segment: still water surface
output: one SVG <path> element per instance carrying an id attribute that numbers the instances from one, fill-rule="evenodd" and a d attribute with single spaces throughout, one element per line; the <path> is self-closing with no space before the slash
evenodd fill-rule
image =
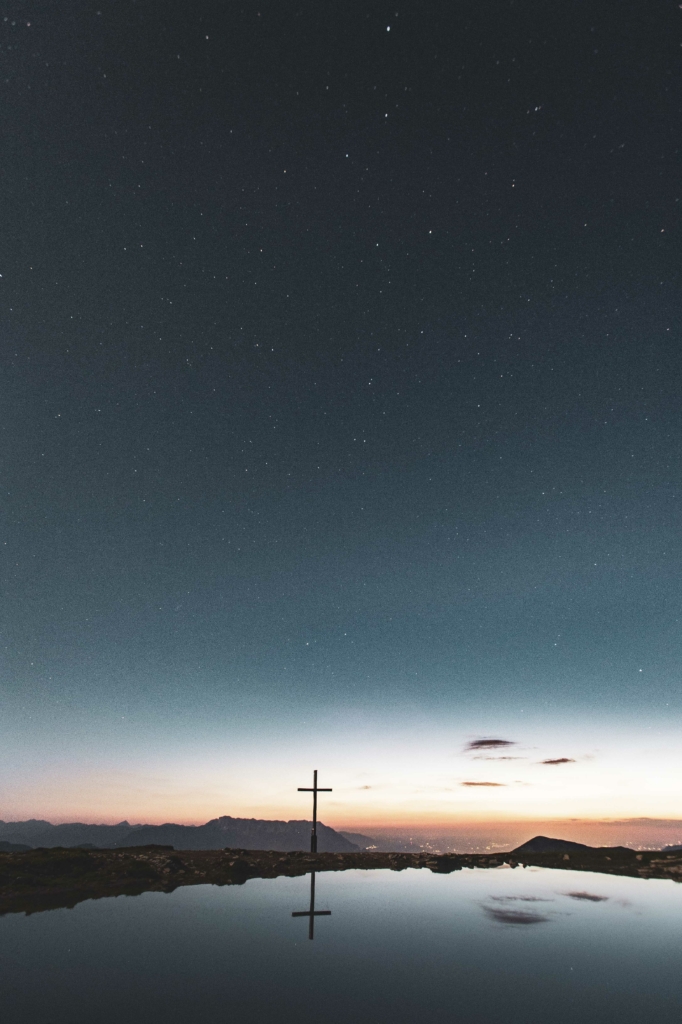
<path id="1" fill-rule="evenodd" d="M 251 880 L 241 887 L 188 886 L 169 894 L 154 893 L 84 902 L 74 908 L 0 918 L 0 1003 L 4 1020 L 17 1024 L 265 1024 L 423 1024 L 640 1024 L 645 1020 L 678 1024 L 682 1018 L 682 886 L 669 881 L 643 880 L 577 872 L 506 868 L 466 870 L 442 877 L 423 870 L 326 873 L 316 875 L 316 908 L 332 914 L 315 918 L 314 941 L 309 940 L 309 919 L 291 914 L 309 909 L 310 877 Z"/>

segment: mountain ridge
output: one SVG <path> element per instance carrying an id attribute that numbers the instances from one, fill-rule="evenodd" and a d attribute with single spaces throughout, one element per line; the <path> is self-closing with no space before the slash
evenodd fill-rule
<path id="1" fill-rule="evenodd" d="M 136 824 L 131 826 L 127 821 L 114 825 L 93 825 L 77 822 L 54 825 L 50 822 L 33 819 L 23 822 L 0 822 L 0 842 L 26 845 L 32 848 L 76 847 L 86 844 L 98 849 L 111 849 L 152 844 L 171 845 L 179 850 L 206 850 L 230 847 L 245 849 L 268 849 L 286 852 L 309 849 L 312 823 L 304 819 L 284 821 L 250 818 L 235 818 L 225 815 L 210 820 L 202 825 L 181 825 L 169 822 L 159 825 Z M 318 848 L 321 852 L 356 852 L 359 847 L 328 826 L 317 822 Z"/>

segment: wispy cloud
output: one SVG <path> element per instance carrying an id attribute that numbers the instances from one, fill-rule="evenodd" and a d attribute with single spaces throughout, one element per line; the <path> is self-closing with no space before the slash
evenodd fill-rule
<path id="1" fill-rule="evenodd" d="M 519 756 L 501 755 L 503 756 L 492 756 L 477 755 L 472 760 L 499 761 L 509 761 L 513 760 L 526 759 Z"/>
<path id="2" fill-rule="evenodd" d="M 503 787 L 505 784 L 498 783 L 485 781 L 465 781 L 460 784 L 466 787 Z"/>
<path id="3" fill-rule="evenodd" d="M 495 749 L 506 748 L 512 745 L 516 742 L 497 738 L 489 738 L 470 741 L 465 748 L 468 751 L 474 751 L 486 749 Z"/>
<path id="4" fill-rule="evenodd" d="M 561 758 L 552 759 L 548 759 L 538 762 L 545 765 L 555 765 L 571 763 L 575 763 L 575 759 L 563 757 Z"/>

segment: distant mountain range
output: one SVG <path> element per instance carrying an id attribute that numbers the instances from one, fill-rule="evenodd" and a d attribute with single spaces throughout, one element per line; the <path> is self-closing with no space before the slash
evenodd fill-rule
<path id="1" fill-rule="evenodd" d="M 309 850 L 311 822 L 303 820 L 281 821 L 237 818 L 222 816 L 199 826 L 189 826 L 170 823 L 161 825 L 131 824 L 126 821 L 113 825 L 95 825 L 80 823 L 54 825 L 47 821 L 34 819 L 20 822 L 0 822 L 0 852 L 14 852 L 41 847 L 82 847 L 113 849 L 152 844 L 169 845 L 178 850 L 207 850 L 233 848 L 282 851 Z M 318 822 L 318 852 L 393 851 L 402 848 L 400 843 L 377 840 L 363 834 L 345 831 L 339 832 Z M 596 848 L 580 843 L 543 836 L 537 836 L 510 852 L 516 853 L 584 852 Z M 670 845 L 663 850 L 672 852 L 682 849 L 682 845 Z"/>
<path id="2" fill-rule="evenodd" d="M 26 848 L 87 846 L 104 849 L 111 849 L 152 844 L 171 845 L 178 850 L 203 850 L 232 848 L 285 851 L 306 850 L 310 848 L 311 821 L 276 821 L 234 818 L 223 816 L 199 826 L 188 826 L 169 823 L 161 825 L 131 825 L 126 820 L 115 825 L 92 825 L 81 823 L 54 825 L 47 821 L 33 819 L 22 822 L 0 822 L 0 850 L 7 849 L 7 844 L 20 845 Z M 333 829 L 318 822 L 318 852 L 345 852 L 358 851 L 361 847 Z"/>

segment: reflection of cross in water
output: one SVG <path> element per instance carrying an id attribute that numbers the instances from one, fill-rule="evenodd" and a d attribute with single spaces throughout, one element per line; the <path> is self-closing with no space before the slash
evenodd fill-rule
<path id="1" fill-rule="evenodd" d="M 309 917 L 309 929 L 308 936 L 309 940 L 314 940 L 314 918 L 317 916 L 331 916 L 331 911 L 315 911 L 315 871 L 311 873 L 310 898 L 310 907 L 309 911 L 301 912 L 292 912 L 292 917 Z"/>
<path id="2" fill-rule="evenodd" d="M 332 788 L 319 788 L 317 785 L 317 777 L 318 773 L 315 769 L 314 774 L 313 787 L 299 787 L 298 791 L 313 792 L 313 818 L 311 834 L 311 853 L 317 853 L 317 796 L 318 792 L 331 792 Z"/>

